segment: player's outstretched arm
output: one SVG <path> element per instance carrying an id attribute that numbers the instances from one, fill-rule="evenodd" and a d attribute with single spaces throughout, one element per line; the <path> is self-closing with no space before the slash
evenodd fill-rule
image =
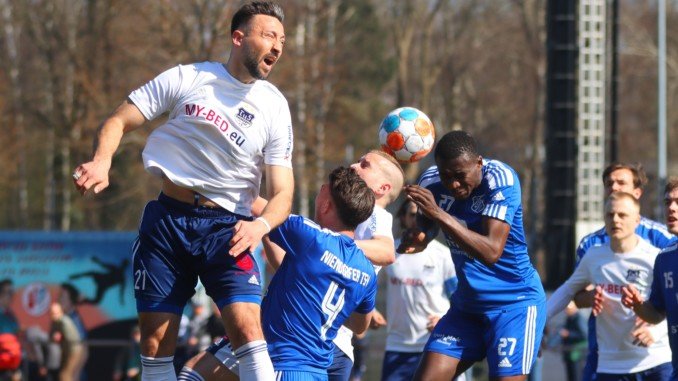
<path id="1" fill-rule="evenodd" d="M 233 256 L 237 256 L 247 250 L 253 251 L 263 236 L 282 223 L 290 214 L 292 203 L 294 187 L 294 181 L 292 169 L 287 167 L 272 165 L 266 165 L 266 179 L 268 198 L 269 200 L 259 217 L 253 221 L 240 221 L 236 224 L 234 236 L 230 243 L 231 247 L 229 254 Z"/>
<path id="2" fill-rule="evenodd" d="M 415 185 L 406 185 L 405 189 L 408 199 L 414 201 L 418 206 L 420 211 L 428 218 L 436 222 L 444 232 L 451 236 L 458 245 L 468 254 L 489 266 L 497 262 L 501 256 L 511 227 L 503 221 L 487 217 L 483 217 L 483 228 L 484 234 L 479 234 L 472 231 L 466 227 L 454 217 L 443 210 L 438 206 L 432 194 L 428 189 Z"/>
<path id="3" fill-rule="evenodd" d="M 558 288 L 550 297 L 547 302 L 547 319 L 551 318 L 558 313 L 564 310 L 565 308 L 573 298 L 575 292 L 573 291 L 567 283 L 565 283 Z"/>
<path id="4" fill-rule="evenodd" d="M 109 180 L 108 176 L 112 161 L 112 158 L 119 145 L 122 138 L 123 134 L 131 131 L 139 127 L 145 122 L 145 118 L 139 109 L 129 100 L 125 100 L 102 124 L 98 130 L 94 142 L 94 151 L 92 160 L 81 164 L 76 167 L 73 173 L 73 179 L 77 190 L 84 195 L 88 190 L 92 189 L 95 194 L 104 190 L 109 184 Z"/>
<path id="5" fill-rule="evenodd" d="M 373 312 L 366 314 L 361 314 L 354 311 L 346 320 L 343 325 L 347 327 L 352 330 L 355 334 L 359 335 L 366 331 L 369 326 L 372 319 Z"/>
<path id="6" fill-rule="evenodd" d="M 622 286 L 622 297 L 621 301 L 624 306 L 633 309 L 637 316 L 649 323 L 656 324 L 664 320 L 665 314 L 659 311 L 651 304 L 643 299 L 638 290 L 632 285 Z"/>
<path id="7" fill-rule="evenodd" d="M 368 259 L 374 264 L 380 266 L 386 266 L 395 262 L 395 252 L 394 241 L 390 237 L 384 236 L 373 236 L 372 239 L 366 240 L 357 240 L 355 241 L 359 248 L 362 249 Z"/>

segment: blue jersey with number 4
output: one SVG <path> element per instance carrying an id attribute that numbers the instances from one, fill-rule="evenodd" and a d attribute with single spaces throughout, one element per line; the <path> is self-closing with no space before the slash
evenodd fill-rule
<path id="1" fill-rule="evenodd" d="M 332 341 L 341 325 L 353 311 L 366 314 L 374 310 L 377 286 L 374 267 L 350 237 L 322 228 L 312 221 L 292 214 L 285 222 L 269 234 L 270 239 L 286 252 L 283 262 L 272 279 L 262 303 L 262 324 L 270 356 L 276 370 L 323 371 L 332 363 L 333 346 Z"/>
<path id="2" fill-rule="evenodd" d="M 538 274 L 530 262 L 523 230 L 521 192 L 518 176 L 513 169 L 504 163 L 496 160 L 483 160 L 481 184 L 473 190 L 468 199 L 456 200 L 440 181 L 438 168 L 434 165 L 422 174 L 419 184 L 432 192 L 439 207 L 456 218 L 471 231 L 484 235 L 482 224 L 484 218 L 497 219 L 509 225 L 510 229 L 503 251 L 498 261 L 493 265 L 488 266 L 470 256 L 455 243 L 451 236 L 445 234 L 448 245 L 452 254 L 459 282 L 458 287 L 452 298 L 452 304 L 463 311 L 476 313 L 532 305 L 545 300 L 545 294 Z"/>

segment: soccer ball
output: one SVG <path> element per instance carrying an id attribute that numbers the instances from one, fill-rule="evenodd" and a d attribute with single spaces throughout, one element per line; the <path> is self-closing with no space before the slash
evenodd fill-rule
<path id="1" fill-rule="evenodd" d="M 393 156 L 399 161 L 403 163 L 409 163 L 418 161 L 428 154 L 431 150 L 435 141 L 435 129 L 433 124 L 426 114 L 416 108 L 410 107 L 401 107 L 392 111 L 385 117 L 380 126 L 379 131 L 379 140 L 382 150 Z"/>

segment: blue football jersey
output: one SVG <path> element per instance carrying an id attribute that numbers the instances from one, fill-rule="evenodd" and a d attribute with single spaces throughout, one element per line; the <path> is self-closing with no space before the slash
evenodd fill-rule
<path id="1" fill-rule="evenodd" d="M 488 266 L 470 256 L 464 251 L 446 233 L 446 240 L 452 254 L 459 282 L 458 287 L 451 300 L 459 309 L 469 312 L 483 312 L 510 307 L 517 307 L 536 303 L 545 300 L 545 294 L 538 274 L 530 262 L 523 230 L 521 190 L 518 177 L 514 170 L 504 163 L 496 160 L 484 160 L 482 168 L 482 181 L 465 200 L 455 200 L 451 193 L 441 183 L 437 166 L 433 166 L 422 174 L 419 184 L 432 192 L 440 208 L 456 218 L 470 230 L 482 234 L 482 218 L 492 218 L 500 220 L 511 226 L 502 255 L 494 265 Z"/>
<path id="2" fill-rule="evenodd" d="M 656 257 L 653 273 L 653 279 L 649 301 L 656 309 L 665 313 L 668 325 L 669 343 L 672 350 L 672 361 L 674 377 L 678 375 L 678 284 L 674 284 L 674 279 L 678 281 L 678 245 L 673 245 L 662 252 Z"/>
<path id="3" fill-rule="evenodd" d="M 269 234 L 270 239 L 286 251 L 284 260 L 272 279 L 262 303 L 262 324 L 270 356 L 276 370 L 295 370 L 310 371 L 327 368 L 333 361 L 333 339 L 342 323 L 354 312 L 366 314 L 374 310 L 378 280 L 373 266 L 350 237 L 322 228 L 312 221 L 292 214 L 285 222 Z"/>

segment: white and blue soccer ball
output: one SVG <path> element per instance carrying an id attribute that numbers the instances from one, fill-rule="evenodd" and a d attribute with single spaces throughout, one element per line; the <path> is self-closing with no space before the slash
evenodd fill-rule
<path id="1" fill-rule="evenodd" d="M 383 151 L 387 152 L 399 161 L 403 163 L 408 163 L 415 162 L 421 159 L 429 153 L 433 147 L 435 140 L 435 128 L 429 117 L 421 111 L 412 107 L 402 107 L 389 112 L 382 122 L 379 129 L 379 142 Z"/>

